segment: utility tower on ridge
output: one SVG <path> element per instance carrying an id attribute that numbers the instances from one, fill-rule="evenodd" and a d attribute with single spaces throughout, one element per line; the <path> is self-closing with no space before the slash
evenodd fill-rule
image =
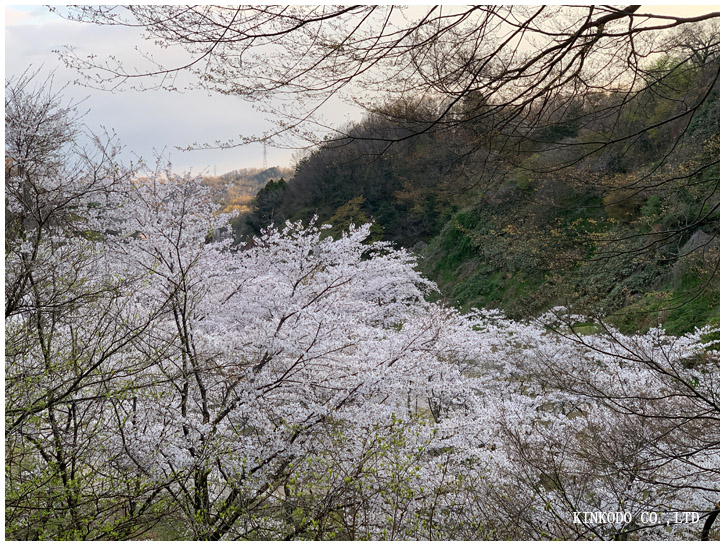
<path id="1" fill-rule="evenodd" d="M 267 140 L 263 141 L 263 168 L 265 171 L 268 167 L 267 146 L 266 141 Z"/>

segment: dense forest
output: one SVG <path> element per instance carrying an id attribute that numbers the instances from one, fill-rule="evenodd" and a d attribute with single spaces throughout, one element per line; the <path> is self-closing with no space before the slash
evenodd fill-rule
<path id="1" fill-rule="evenodd" d="M 411 121 L 432 113 L 406 110 L 405 104 L 393 104 L 350 128 L 351 141 L 321 146 L 298 163 L 292 179 L 271 181 L 257 194 L 252 211 L 237 226 L 237 235 L 256 234 L 270 223 L 319 217 L 337 236 L 352 222 L 358 225 L 373 221 L 373 236 L 414 250 L 421 258 L 421 272 L 438 283 L 445 300 L 465 310 L 474 307 L 500 308 L 513 318 L 527 318 L 559 305 L 614 324 L 628 334 L 662 324 L 669 333 L 681 334 L 706 324 L 719 324 L 719 88 L 708 88 L 716 64 L 692 65 L 675 56 L 664 56 L 647 68 L 655 84 L 617 115 L 626 119 L 627 132 L 648 127 L 655 115 L 676 118 L 671 123 L 644 131 L 632 143 L 600 149 L 589 145 L 601 133 L 614 130 L 599 114 L 603 103 L 617 100 L 594 92 L 557 111 L 533 137 L 521 138 L 514 150 L 501 157 L 496 142 L 481 142 L 490 135 L 484 128 L 467 127 L 463 131 L 423 134 L 392 146 L 369 139 L 412 134 Z M 691 96 L 702 96 L 702 105 L 692 118 L 677 118 L 678 107 Z M 584 149 L 586 157 L 571 167 L 565 164 Z M 425 109 L 423 103 L 408 108 Z"/>
<path id="2" fill-rule="evenodd" d="M 174 92 L 177 73 L 190 73 L 205 88 L 285 111 L 272 133 L 241 138 L 256 143 L 291 135 L 316 140 L 314 113 L 320 104 L 362 82 L 353 99 L 368 110 L 364 119 L 327 131 L 291 169 L 241 169 L 215 178 L 179 174 L 167 163 L 125 165 L 113 134 L 91 134 L 77 105 L 35 71 L 8 78 L 5 90 L 5 537 L 9 540 L 714 540 L 720 537 L 719 176 L 719 12 L 686 17 L 642 13 L 639 6 L 483 6 L 410 9 L 387 6 L 146 6 L 53 8 L 72 21 L 139 28 L 155 45 L 180 47 L 190 62 L 127 73 L 119 60 L 66 52 L 64 60 L 95 84 L 121 90 L 122 84 L 157 77 Z"/>

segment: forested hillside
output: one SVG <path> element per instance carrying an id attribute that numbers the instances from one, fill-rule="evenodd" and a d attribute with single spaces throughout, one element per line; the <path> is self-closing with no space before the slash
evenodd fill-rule
<path id="1" fill-rule="evenodd" d="M 719 87 L 706 88 L 716 67 L 710 63 L 699 65 L 674 56 L 664 56 L 648 67 L 653 83 L 648 90 L 616 114 L 600 115 L 608 102 L 616 105 L 616 98 L 593 91 L 580 100 L 554 108 L 547 123 L 532 137 L 505 137 L 517 145 L 503 147 L 487 126 L 468 124 L 454 131 L 415 135 L 417 118 L 434 115 L 432 104 L 393 104 L 348 129 L 350 140 L 321 146 L 299 162 L 290 181 L 272 181 L 257 194 L 255 206 L 238 235 L 256 233 L 269 223 L 318 217 L 338 235 L 347 224 L 375 221 L 375 236 L 415 250 L 422 258 L 421 271 L 439 283 L 444 299 L 462 308 L 485 307 L 502 309 L 513 318 L 531 317 L 558 304 L 611 323 L 630 333 L 663 324 L 668 332 L 679 334 L 719 320 Z M 646 128 L 634 139 L 604 148 L 595 144 L 602 133 L 635 131 Z M 695 116 L 677 116 L 682 102 L 695 99 L 703 101 Z M 672 120 L 652 129 L 649 124 L 662 117 Z M 390 146 L 390 139 L 411 137 Z"/>

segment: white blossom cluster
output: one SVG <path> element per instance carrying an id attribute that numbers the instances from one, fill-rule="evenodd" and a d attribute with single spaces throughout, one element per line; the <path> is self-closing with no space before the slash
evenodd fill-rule
<path id="1" fill-rule="evenodd" d="M 8 211 L 24 222 L 25 235 L 6 254 L 6 432 L 12 469 L 8 496 L 24 499 L 40 482 L 54 484 L 48 493 L 58 526 L 84 537 L 134 536 L 171 520 L 181 538 L 578 539 L 698 537 L 706 518 L 719 506 L 719 354 L 710 329 L 674 339 L 658 329 L 628 337 L 603 325 L 597 335 L 580 335 L 573 324 L 580 319 L 557 309 L 530 323 L 510 321 L 497 312 L 478 310 L 466 315 L 426 299 L 436 286 L 416 272 L 413 255 L 384 242 L 365 244 L 370 225 L 354 227 L 335 241 L 313 223 L 271 228 L 245 248 L 233 248 L 222 235 L 230 217 L 216 214 L 203 187 L 194 179 L 167 175 L 129 181 L 93 200 L 81 185 L 29 187 L 21 175 L 6 178 Z M 573 514 L 598 512 L 631 514 L 630 522 L 584 521 Z M 25 504 L 17 503 L 8 515 L 13 529 L 29 525 Z M 78 197 L 64 224 L 53 221 L 52 203 L 71 202 Z M 32 220 L 25 216 L 29 192 L 49 199 Z M 698 513 L 699 523 L 677 524 L 677 513 Z M 658 513 L 658 523 L 643 525 L 640 514 Z"/>

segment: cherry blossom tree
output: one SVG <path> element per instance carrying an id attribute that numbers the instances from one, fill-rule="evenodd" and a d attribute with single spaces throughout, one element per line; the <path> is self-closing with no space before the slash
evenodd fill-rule
<path id="1" fill-rule="evenodd" d="M 126 481 L 114 471 L 107 454 L 101 449 L 109 432 L 102 417 L 108 402 L 129 379 L 132 368 L 118 359 L 151 324 L 154 310 L 143 311 L 132 306 L 133 279 L 116 276 L 104 253 L 104 243 L 99 219 L 108 200 L 124 191 L 130 175 L 115 163 L 116 144 L 112 138 L 82 134 L 75 105 L 64 103 L 50 81 L 40 82 L 30 72 L 6 84 L 5 260 L 6 426 L 6 536 L 19 539 L 124 537 L 138 525 L 153 525 L 154 518 L 139 520 L 153 504 L 148 504 L 131 514 L 127 511 L 141 485 Z"/>
<path id="2" fill-rule="evenodd" d="M 645 513 L 674 518 L 679 513 L 711 514 L 718 504 L 718 355 L 700 333 L 672 339 L 659 330 L 629 338 L 613 331 L 590 336 L 565 335 L 562 318 L 553 313 L 530 325 L 513 322 L 491 313 L 465 315 L 424 301 L 433 286 L 414 271 L 411 256 L 384 243 L 364 244 L 369 227 L 353 228 L 340 239 L 323 238 L 317 227 L 298 224 L 269 230 L 246 251 L 231 252 L 224 241 L 210 241 L 226 219 L 214 215 L 195 181 L 154 180 L 136 185 L 133 198 L 121 208 L 122 233 L 134 235 L 115 245 L 118 262 L 149 276 L 138 296 L 140 305 L 165 309 L 154 330 L 152 348 L 160 356 L 145 382 L 148 386 L 120 404 L 122 450 L 141 472 L 165 484 L 193 538 L 583 538 L 688 536 L 695 528 L 640 520 Z M 576 513 L 629 513 L 635 522 L 584 521 Z"/>
<path id="3" fill-rule="evenodd" d="M 210 235 L 224 225 L 228 218 L 214 215 L 201 186 L 195 180 L 152 180 L 135 185 L 131 198 L 113 213 L 122 219 L 110 258 L 127 268 L 126 276 L 145 278 L 135 296 L 140 307 L 163 309 L 143 352 L 156 362 L 142 383 L 148 384 L 118 404 L 120 449 L 139 470 L 165 483 L 174 477 L 175 484 L 166 488 L 183 509 L 193 539 L 224 537 L 242 517 L 251 518 L 255 510 L 268 511 L 266 500 L 275 495 L 299 460 L 317 452 L 315 437 L 321 428 L 343 426 L 353 445 L 373 427 L 394 423 L 395 414 L 418 418 L 409 407 L 412 400 L 426 400 L 432 392 L 453 394 L 464 380 L 455 364 L 471 357 L 477 348 L 456 342 L 456 331 L 465 326 L 455 313 L 425 302 L 425 296 L 434 286 L 415 272 L 411 255 L 386 243 L 364 244 L 370 226 L 352 228 L 338 240 L 321 237 L 318 227 L 297 224 L 267 231 L 246 251 L 230 252 L 227 240 L 209 241 Z"/>
<path id="4" fill-rule="evenodd" d="M 479 418 L 470 419 L 472 423 L 487 422 L 474 435 L 490 449 L 491 496 L 477 500 L 489 511 L 495 509 L 511 517 L 511 533 L 522 539 L 581 539 L 707 537 L 719 509 L 719 355 L 710 329 L 675 339 L 657 328 L 639 336 L 625 336 L 613 330 L 590 335 L 578 335 L 572 325 L 582 317 L 569 317 L 559 309 L 526 326 L 486 312 L 478 328 L 501 340 L 496 346 L 499 384 L 492 388 L 489 376 Z M 685 513 L 697 513 L 698 523 L 682 521 Z M 602 521 L 597 514 L 620 514 L 620 519 Z"/>
<path id="5" fill-rule="evenodd" d="M 64 108 L 58 97 L 22 78 L 6 88 L 6 537 L 13 539 L 114 539 L 129 538 L 222 539 L 526 539 L 705 538 L 715 533 L 719 504 L 719 354 L 713 329 L 675 338 L 658 329 L 628 337 L 603 324 L 597 333 L 583 336 L 575 326 L 580 319 L 557 309 L 529 323 L 511 321 L 494 311 L 459 312 L 428 300 L 436 286 L 416 272 L 414 256 L 385 242 L 366 243 L 371 226 L 352 226 L 337 239 L 324 236 L 325 226 L 293 224 L 269 228 L 244 249 L 230 244 L 229 215 L 219 214 L 199 180 L 159 168 L 143 175 L 122 170 L 114 161 L 111 143 L 95 138 L 93 148 L 79 148 L 73 108 Z"/>

